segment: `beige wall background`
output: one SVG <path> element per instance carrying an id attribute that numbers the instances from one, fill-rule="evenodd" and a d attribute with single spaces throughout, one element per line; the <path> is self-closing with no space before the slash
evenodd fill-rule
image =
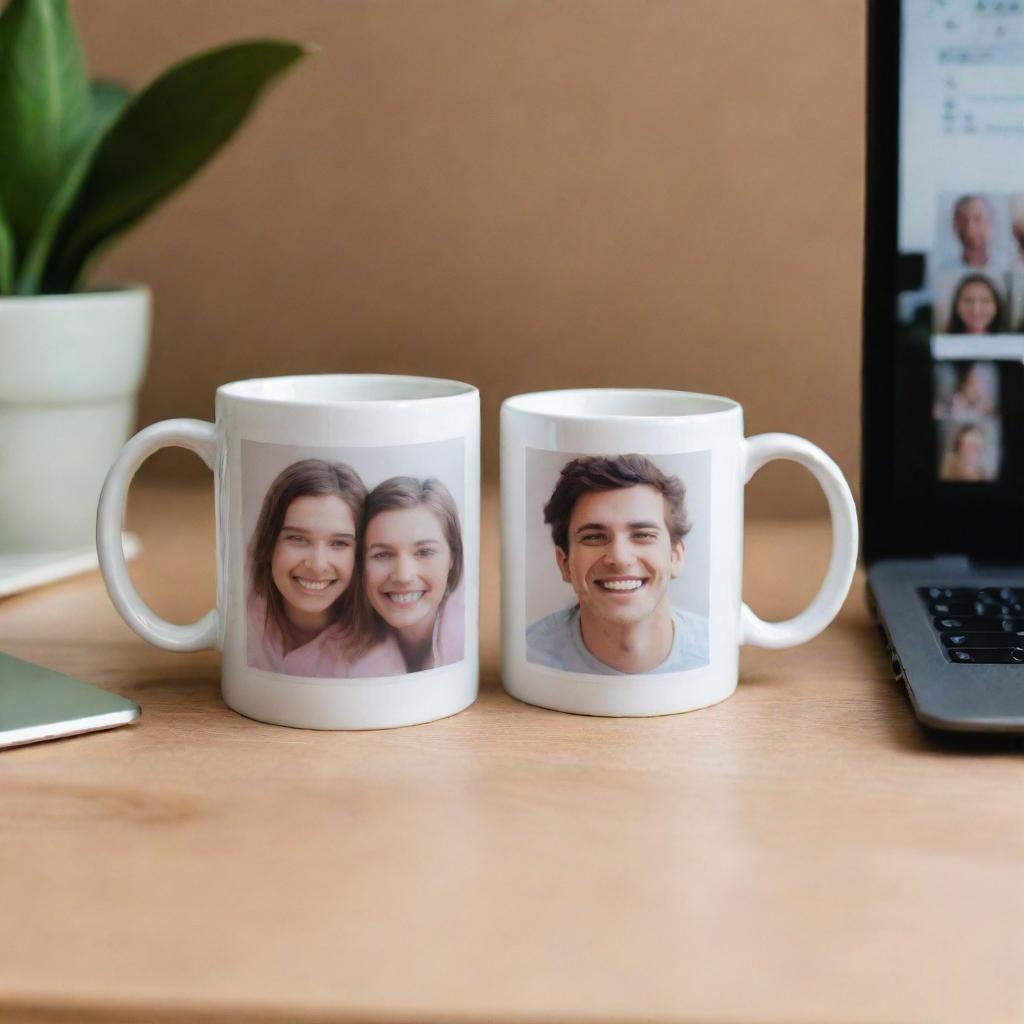
<path id="1" fill-rule="evenodd" d="M 748 433 L 783 429 L 805 435 L 831 452 L 854 483 L 858 477 L 859 338 L 863 181 L 864 4 L 856 0 L 288 0 L 86 0 L 74 8 L 94 72 L 138 85 L 188 52 L 240 37 L 275 35 L 316 43 L 322 50 L 279 83 L 227 151 L 143 226 L 112 248 L 94 278 L 148 281 L 155 294 L 154 350 L 140 405 L 140 424 L 172 416 L 212 417 L 214 387 L 240 377 L 301 372 L 378 371 L 450 376 L 474 382 L 484 394 L 484 473 L 497 475 L 497 410 L 509 393 L 564 386 L 657 386 L 727 394 L 744 403 Z M 795 466 L 768 469 L 749 491 L 751 512 L 774 515 L 814 513 L 826 506 Z M 151 472 L 198 477 L 204 470 L 187 455 L 155 459 Z"/>

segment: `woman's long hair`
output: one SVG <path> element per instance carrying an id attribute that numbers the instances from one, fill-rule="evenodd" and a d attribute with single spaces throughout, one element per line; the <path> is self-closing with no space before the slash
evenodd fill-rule
<path id="1" fill-rule="evenodd" d="M 283 527 L 288 508 L 295 499 L 308 496 L 338 496 L 349 507 L 358 530 L 367 491 L 359 475 L 347 465 L 316 459 L 307 459 L 291 464 L 279 473 L 266 493 L 249 547 L 251 592 L 266 602 L 266 628 L 275 631 L 283 642 L 289 637 L 289 627 L 282 597 L 273 581 L 271 564 L 275 547 Z M 354 572 L 347 588 L 328 610 L 331 623 L 338 623 L 347 635 L 356 627 L 354 609 L 359 603 L 359 575 Z"/>
<path id="2" fill-rule="evenodd" d="M 951 334 L 968 334 L 966 325 L 959 313 L 958 306 L 964 288 L 971 284 L 983 284 L 988 288 L 995 305 L 995 314 L 984 333 L 990 334 L 999 332 L 1003 323 L 1003 303 L 999 290 L 988 276 L 982 274 L 969 274 L 962 278 L 958 285 L 953 299 L 948 331 Z"/>
<path id="3" fill-rule="evenodd" d="M 970 434 L 976 434 L 984 446 L 985 442 L 985 436 L 977 423 L 967 423 L 959 426 L 951 437 L 948 450 L 940 466 L 940 479 L 948 481 L 963 481 L 976 479 L 973 477 L 965 477 L 961 449 L 964 439 Z M 988 479 L 984 464 L 980 470 L 979 479 Z"/>
<path id="4" fill-rule="evenodd" d="M 359 654 L 383 640 L 387 632 L 387 625 L 362 593 L 362 585 L 365 575 L 365 539 L 368 526 L 377 515 L 391 510 L 408 509 L 424 506 L 432 512 L 441 524 L 443 533 L 451 553 L 451 562 L 446 583 L 445 594 L 439 607 L 439 613 L 444 601 L 458 586 L 462 579 L 464 564 L 462 535 L 457 506 L 451 494 L 442 482 L 435 478 L 419 479 L 407 476 L 391 477 L 375 487 L 366 497 L 360 526 L 357 565 L 362 599 L 359 603 L 356 618 L 358 625 L 354 630 L 353 642 Z"/>

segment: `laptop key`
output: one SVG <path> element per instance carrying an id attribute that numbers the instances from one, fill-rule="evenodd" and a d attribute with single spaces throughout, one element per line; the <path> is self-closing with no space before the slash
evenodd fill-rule
<path id="1" fill-rule="evenodd" d="M 977 632 L 971 633 L 960 631 L 944 632 L 939 636 L 943 645 L 950 648 L 1006 648 L 1010 645 L 1015 644 L 1024 647 L 1024 631 L 1017 631 L 1013 633 L 997 632 Z"/>
<path id="2" fill-rule="evenodd" d="M 929 607 L 930 613 L 934 616 L 975 616 L 1024 617 L 1024 606 L 1019 603 L 998 603 L 987 601 L 977 600 L 970 602 L 930 602 Z"/>
<path id="3" fill-rule="evenodd" d="M 1017 647 L 1015 648 L 997 648 L 947 649 L 947 654 L 951 662 L 965 664 L 969 663 L 980 664 L 1024 664 L 1024 648 Z"/>
<path id="4" fill-rule="evenodd" d="M 930 602 L 929 609 L 932 615 L 959 615 L 982 616 L 989 614 L 990 605 L 980 601 L 962 602 L 944 601 L 940 602 Z"/>
<path id="5" fill-rule="evenodd" d="M 1010 618 L 1002 618 L 998 616 L 959 616 L 949 617 L 941 616 L 933 619 L 934 626 L 938 631 L 958 630 L 966 632 L 996 632 L 1013 633 L 1024 630 L 1024 617 Z"/>
<path id="6" fill-rule="evenodd" d="M 933 587 L 918 588 L 919 593 L 925 601 L 971 601 L 978 600 L 980 592 L 974 588 L 954 587 Z"/>
<path id="7" fill-rule="evenodd" d="M 988 616 L 1015 617 L 1024 616 L 1024 607 L 1017 603 L 1003 604 L 978 602 L 976 606 L 977 615 Z"/>
<path id="8" fill-rule="evenodd" d="M 1024 594 L 1010 587 L 973 589 L 944 587 L 930 587 L 917 590 L 933 614 L 955 615 L 960 614 L 983 615 L 987 614 L 1018 615 L 1024 616 Z"/>

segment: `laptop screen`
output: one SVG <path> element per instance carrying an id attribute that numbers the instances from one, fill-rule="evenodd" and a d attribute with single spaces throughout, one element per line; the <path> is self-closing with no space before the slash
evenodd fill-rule
<path id="1" fill-rule="evenodd" d="M 904 489 L 933 494 L 939 503 L 968 502 L 997 490 L 1020 487 L 1024 461 L 1022 438 L 1024 351 L 1024 0 L 902 0 L 899 122 L 897 344 L 905 351 L 899 362 L 908 386 L 896 390 L 896 421 L 904 451 L 897 453 L 897 478 Z"/>

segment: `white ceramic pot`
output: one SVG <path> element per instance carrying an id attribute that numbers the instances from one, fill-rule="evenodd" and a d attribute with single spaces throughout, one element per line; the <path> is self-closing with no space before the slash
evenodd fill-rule
<path id="1" fill-rule="evenodd" d="M 0 554 L 57 551 L 94 544 L 96 504 L 107 471 L 134 427 L 137 392 L 145 371 L 150 325 L 150 292 L 141 285 L 121 289 L 77 294 L 0 298 Z"/>

